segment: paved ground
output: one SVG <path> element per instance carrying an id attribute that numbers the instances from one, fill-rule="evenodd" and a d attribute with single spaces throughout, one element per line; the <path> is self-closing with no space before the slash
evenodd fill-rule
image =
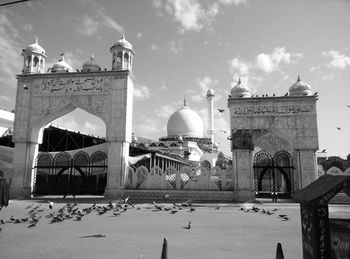
<path id="1" fill-rule="evenodd" d="M 274 203 L 254 204 L 260 210 L 256 212 L 243 212 L 240 207 L 250 208 L 252 204 L 221 204 L 218 210 L 216 204 L 192 204 L 196 211 L 190 212 L 186 206 L 173 215 L 170 211 L 159 211 L 151 204 L 136 204 L 135 208 L 128 209 L 119 216 L 114 216 L 111 210 L 102 215 L 98 215 L 96 210 L 85 216 L 79 221 L 68 219 L 62 222 L 49 224 L 51 220 L 46 216 L 62 207 L 68 200 L 56 200 L 52 210 L 49 209 L 49 204 L 47 200 L 11 200 L 9 206 L 0 212 L 0 218 L 6 222 L 1 226 L 0 239 L 0 258 L 8 259 L 17 258 L 128 258 L 160 258 L 163 238 L 167 237 L 169 258 L 174 259 L 187 258 L 216 259 L 233 258 L 275 258 L 277 242 L 281 242 L 286 259 L 292 259 L 302 258 L 300 217 L 298 204 L 288 203 Z M 29 223 L 10 223 L 12 218 L 26 218 L 30 209 L 41 204 L 37 217 L 42 216 L 36 226 L 28 228 Z M 350 206 L 331 206 L 330 212 L 332 217 L 343 217 L 350 212 Z M 95 200 L 78 200 L 79 209 L 90 207 Z M 261 213 L 262 209 L 271 210 L 275 208 L 279 209 L 272 216 Z M 97 205 L 106 206 L 109 201 L 97 200 Z M 288 215 L 289 220 L 284 221 L 277 215 L 284 214 Z M 189 221 L 191 221 L 191 229 L 185 229 Z M 172 207 L 172 203 L 160 205 Z M 31 208 L 25 209 L 30 204 Z"/>

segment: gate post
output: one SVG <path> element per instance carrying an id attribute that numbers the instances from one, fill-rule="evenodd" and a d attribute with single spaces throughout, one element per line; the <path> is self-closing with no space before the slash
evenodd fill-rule
<path id="1" fill-rule="evenodd" d="M 13 172 L 10 189 L 10 194 L 11 198 L 22 198 L 27 199 L 31 197 L 32 177 L 32 172 L 36 155 L 38 150 L 38 143 L 29 142 L 15 142 L 15 147 L 13 161 Z"/>
<path id="2" fill-rule="evenodd" d="M 104 196 L 107 198 L 122 198 L 127 174 L 127 169 L 129 153 L 129 142 L 113 141 L 109 141 L 108 144 L 108 161 L 107 180 L 107 184 L 105 190 Z"/>
<path id="3" fill-rule="evenodd" d="M 255 199 L 254 186 L 254 177 L 252 167 L 252 151 L 248 149 L 234 149 L 232 151 L 233 167 L 232 171 L 233 175 L 234 200 L 239 201 L 251 201 Z"/>

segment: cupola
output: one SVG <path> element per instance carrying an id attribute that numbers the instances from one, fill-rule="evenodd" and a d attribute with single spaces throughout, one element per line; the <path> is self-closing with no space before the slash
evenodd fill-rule
<path id="1" fill-rule="evenodd" d="M 297 80 L 289 89 L 289 95 L 292 96 L 299 96 L 310 95 L 312 94 L 311 87 L 306 83 L 302 81 L 301 80 L 299 75 L 297 79 Z"/>
<path id="2" fill-rule="evenodd" d="M 90 59 L 88 61 L 84 62 L 83 66 L 82 67 L 82 72 L 94 72 L 99 71 L 101 70 L 101 66 L 97 64 L 97 63 L 94 58 L 94 55 L 92 54 Z"/>
<path id="3" fill-rule="evenodd" d="M 110 49 L 110 51 L 112 54 L 112 70 L 128 70 L 132 71 L 133 55 L 134 57 L 135 52 L 133 51 L 132 44 L 128 41 L 126 39 L 124 34 L 123 34 L 120 40 L 115 43 Z"/>
<path id="4" fill-rule="evenodd" d="M 241 82 L 241 81 L 240 77 L 236 85 L 232 87 L 230 94 L 232 98 L 236 98 L 251 97 L 251 92 L 249 88 Z"/>
<path id="5" fill-rule="evenodd" d="M 54 66 L 47 71 L 51 70 L 52 73 L 58 73 L 73 72 L 73 70 L 71 66 L 66 62 L 64 57 L 64 53 L 62 53 L 59 58 L 59 61 L 53 65 Z"/>
<path id="6" fill-rule="evenodd" d="M 45 64 L 47 57 L 45 54 L 45 51 L 38 43 L 37 37 L 34 43 L 31 44 L 26 47 L 22 52 L 22 56 L 24 57 L 23 70 L 22 69 L 23 74 L 44 73 L 45 69 Z"/>

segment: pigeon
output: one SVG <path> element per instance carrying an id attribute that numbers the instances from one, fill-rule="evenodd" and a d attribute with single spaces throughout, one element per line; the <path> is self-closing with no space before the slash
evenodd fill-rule
<path id="1" fill-rule="evenodd" d="M 107 68 L 104 68 L 104 71 L 107 71 Z"/>
<path id="2" fill-rule="evenodd" d="M 323 153 L 327 152 L 326 151 L 326 149 L 324 149 L 320 152 Z"/>
<path id="3" fill-rule="evenodd" d="M 221 208 L 218 206 L 217 205 L 215 209 L 218 210 Z"/>
<path id="4" fill-rule="evenodd" d="M 348 108 L 350 108 L 350 105 L 347 105 Z"/>
<path id="5" fill-rule="evenodd" d="M 114 217 L 115 216 L 118 216 L 122 214 L 119 212 L 113 212 Z"/>
<path id="6" fill-rule="evenodd" d="M 273 97 L 275 97 L 275 93 L 274 92 Z"/>
<path id="7" fill-rule="evenodd" d="M 153 200 L 153 204 L 156 209 L 161 210 L 162 210 L 162 206 L 157 205 Z"/>
<path id="8" fill-rule="evenodd" d="M 192 212 L 196 210 L 195 208 L 191 207 L 190 206 L 189 212 Z"/>
<path id="9" fill-rule="evenodd" d="M 28 229 L 29 228 L 36 226 L 37 223 L 30 223 L 32 224 L 28 225 Z"/>
<path id="10" fill-rule="evenodd" d="M 287 93 L 283 96 L 288 96 L 288 91 Z"/>
<path id="11" fill-rule="evenodd" d="M 76 72 L 80 72 L 77 68 L 76 71 Z"/>
<path id="12" fill-rule="evenodd" d="M 106 237 L 106 235 L 98 234 L 94 234 L 96 235 L 82 236 L 79 238 L 91 238 L 89 237 L 99 238 Z"/>
<path id="13" fill-rule="evenodd" d="M 190 220 L 187 226 L 188 227 L 183 227 L 186 229 L 191 229 L 191 222 Z"/>
<path id="14" fill-rule="evenodd" d="M 53 202 L 49 201 L 49 209 L 52 209 L 54 204 Z"/>
<path id="15" fill-rule="evenodd" d="M 222 113 L 226 110 L 223 109 L 216 109 L 221 113 Z"/>
<path id="16" fill-rule="evenodd" d="M 177 213 L 179 211 L 177 210 L 171 210 L 170 212 L 173 214 Z"/>
<path id="17" fill-rule="evenodd" d="M 244 97 L 243 93 L 242 95 L 238 96 L 241 98 Z"/>
<path id="18" fill-rule="evenodd" d="M 339 127 L 335 127 L 339 130 L 341 130 L 341 128 Z"/>

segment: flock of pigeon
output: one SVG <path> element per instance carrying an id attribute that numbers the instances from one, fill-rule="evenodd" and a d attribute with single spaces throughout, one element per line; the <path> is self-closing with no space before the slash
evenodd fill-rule
<path id="1" fill-rule="evenodd" d="M 257 207 L 254 206 L 250 207 L 240 207 L 239 211 L 246 212 L 260 213 L 266 215 L 275 215 L 273 214 L 277 213 L 278 209 L 276 208 L 270 210 L 262 208 L 261 209 Z M 286 221 L 290 219 L 288 215 L 284 214 L 278 214 L 278 219 L 279 217 L 282 221 Z"/>
<path id="2" fill-rule="evenodd" d="M 99 215 L 103 215 L 109 213 L 114 216 L 119 216 L 126 212 L 129 209 L 141 210 L 141 207 L 129 202 L 129 198 L 117 201 L 113 203 L 112 201 L 105 205 L 95 203 L 85 208 L 80 208 L 76 202 L 71 203 L 67 203 L 55 211 L 53 206 L 57 207 L 54 203 L 49 201 L 48 208 L 41 204 L 36 205 L 33 203 L 25 208 L 28 216 L 23 218 L 16 218 L 12 216 L 6 221 L 0 219 L 0 224 L 12 223 L 16 224 L 23 223 L 28 223 L 28 228 L 32 228 L 36 226 L 41 219 L 46 218 L 50 224 L 56 223 L 60 223 L 66 220 L 82 221 L 82 218 L 92 213 Z M 168 212 L 171 214 L 175 214 L 183 209 L 189 212 L 197 211 L 192 205 L 191 200 L 182 203 L 158 204 L 153 201 L 153 206 L 149 207 L 155 211 L 161 211 Z M 247 212 L 259 213 L 267 215 L 274 215 L 279 210 L 276 208 L 270 210 L 263 208 L 253 207 L 249 207 L 240 207 L 239 211 L 249 213 Z M 282 220 L 286 221 L 290 219 L 287 215 L 281 214 L 277 216 Z M 191 221 L 189 221 L 187 225 L 182 228 L 191 229 Z M 102 235 L 100 236 L 85 236 L 88 237 L 105 237 Z M 221 209 L 216 205 L 215 210 Z M 44 215 L 47 210 L 49 210 L 48 214 Z"/>

